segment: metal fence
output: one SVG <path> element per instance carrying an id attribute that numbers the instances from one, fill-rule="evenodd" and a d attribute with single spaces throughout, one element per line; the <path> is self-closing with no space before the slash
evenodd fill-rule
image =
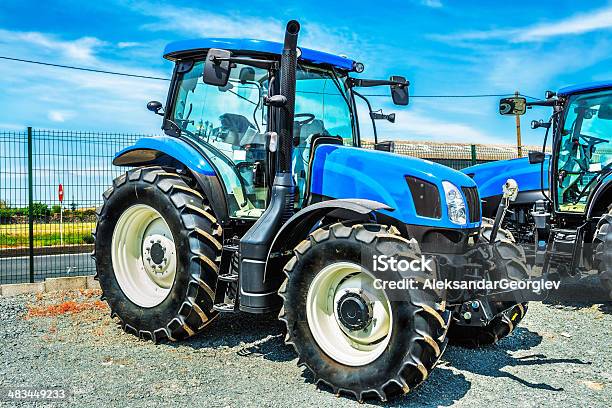
<path id="1" fill-rule="evenodd" d="M 53 277 L 90 274 L 94 273 L 94 265 L 89 255 L 92 249 L 93 239 L 91 233 L 95 223 L 95 207 L 101 205 L 101 194 L 121 172 L 120 168 L 112 166 L 111 161 L 116 152 L 146 135 L 39 130 L 30 128 L 20 132 L 0 131 L 0 284 L 8 283 L 33 282 Z M 516 157 L 516 147 L 398 141 L 393 144 L 392 151 L 435 161 L 457 169 L 482 162 Z M 63 202 L 59 198 L 58 191 L 60 183 L 63 188 Z M 373 143 L 365 141 L 363 146 L 370 149 Z"/>
<path id="2" fill-rule="evenodd" d="M 141 135 L 40 130 L 29 128 L 21 132 L 0 132 L 0 283 L 34 282 L 50 277 L 90 274 L 94 272 L 94 266 L 89 254 L 92 249 L 92 230 L 95 224 L 95 207 L 100 204 L 101 194 L 121 171 L 110 163 L 115 152 L 138 139 Z M 63 201 L 60 202 L 58 192 L 60 183 L 63 188 Z"/>

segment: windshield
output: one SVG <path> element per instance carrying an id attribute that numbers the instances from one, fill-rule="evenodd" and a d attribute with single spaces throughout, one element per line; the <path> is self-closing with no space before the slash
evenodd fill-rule
<path id="1" fill-rule="evenodd" d="M 208 153 L 219 172 L 225 186 L 229 202 L 230 216 L 241 217 L 259 217 L 266 207 L 268 200 L 268 189 L 271 179 L 268 153 L 266 148 L 267 110 L 262 101 L 268 94 L 268 70 L 237 63 L 232 69 L 229 83 L 224 87 L 205 85 L 202 78 L 204 61 L 196 61 L 193 68 L 179 77 L 175 100 L 170 118 L 182 130 L 183 134 L 197 140 Z M 310 146 L 312 138 L 317 134 L 340 136 L 346 145 L 354 145 L 351 114 L 342 83 L 329 71 L 299 65 L 297 73 L 294 132 L 293 172 L 298 191 L 296 203 L 300 204 L 305 193 L 308 178 Z"/>
<path id="2" fill-rule="evenodd" d="M 589 194 L 603 175 L 608 173 L 612 166 L 612 89 L 594 93 L 571 96 L 566 109 L 564 124 L 560 134 L 558 145 L 558 156 L 557 169 L 559 176 L 557 185 L 558 203 L 560 211 L 584 212 Z"/>

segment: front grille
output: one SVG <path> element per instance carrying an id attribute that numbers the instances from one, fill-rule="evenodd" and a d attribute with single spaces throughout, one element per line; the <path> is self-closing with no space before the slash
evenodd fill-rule
<path id="1" fill-rule="evenodd" d="M 406 176 L 406 178 L 413 200 L 417 214 L 424 217 L 441 219 L 441 199 L 438 189 L 436 185 L 416 177 Z"/>
<path id="2" fill-rule="evenodd" d="M 469 222 L 479 222 L 481 217 L 481 205 L 477 187 L 461 187 L 463 193 L 467 201 L 468 210 L 469 214 Z"/>

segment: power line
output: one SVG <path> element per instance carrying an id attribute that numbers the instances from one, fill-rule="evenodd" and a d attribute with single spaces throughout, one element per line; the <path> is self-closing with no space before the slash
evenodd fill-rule
<path id="1" fill-rule="evenodd" d="M 171 79 L 158 77 L 125 73 L 120 72 L 89 68 L 72 66 L 45 62 L 15 58 L 3 56 L 0 56 L 0 59 L 19 62 L 41 65 L 61 68 L 68 69 L 99 73 L 129 77 L 158 80 L 168 81 Z"/>
<path id="2" fill-rule="evenodd" d="M 76 70 L 97 73 L 145 79 L 170 81 L 170 79 L 166 78 L 143 75 L 132 74 L 114 71 L 110 71 L 106 70 L 73 66 L 69 65 L 51 63 L 47 62 L 23 59 L 4 56 L 0 56 L 0 59 L 11 61 L 34 64 L 53 67 Z M 503 94 L 477 94 L 455 95 L 410 95 L 411 98 L 475 98 L 498 97 L 511 96 L 515 93 L 505 93 Z M 388 94 L 363 94 L 367 97 L 388 97 Z M 537 98 L 526 95 L 520 95 L 527 98 L 537 100 L 542 100 Z"/>

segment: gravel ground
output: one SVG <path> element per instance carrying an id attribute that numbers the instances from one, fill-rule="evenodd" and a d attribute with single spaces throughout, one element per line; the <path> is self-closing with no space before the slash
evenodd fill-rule
<path id="1" fill-rule="evenodd" d="M 216 320 L 204 334 L 180 343 L 155 345 L 124 334 L 108 316 L 108 311 L 92 291 L 31 295 L 0 299 L 0 388 L 12 386 L 64 386 L 71 390 L 70 405 L 97 407 L 205 406 L 210 407 L 292 406 L 360 406 L 356 401 L 344 397 L 338 398 L 325 389 L 319 390 L 312 383 L 311 376 L 297 367 L 294 351 L 283 344 L 282 325 L 272 316 L 226 315 Z M 609 341 L 612 324 L 611 305 L 577 306 L 531 303 L 526 319 L 512 336 L 489 348 L 477 350 L 448 347 L 440 364 L 422 386 L 408 395 L 390 402 L 394 406 L 444 406 L 489 407 L 502 404 L 509 406 L 573 406 L 612 407 L 612 354 Z M 56 315 L 59 311 L 49 307 L 67 301 L 76 301 L 68 304 L 70 313 Z M 0 403 L 9 406 L 20 405 L 6 401 Z M 50 317 L 38 316 L 48 313 L 55 314 Z"/>

